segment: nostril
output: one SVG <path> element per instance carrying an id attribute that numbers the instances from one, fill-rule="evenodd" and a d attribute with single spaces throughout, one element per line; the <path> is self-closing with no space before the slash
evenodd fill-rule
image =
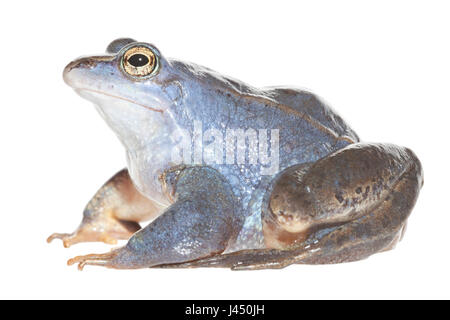
<path id="1" fill-rule="evenodd" d="M 76 68 L 87 68 L 91 69 L 95 67 L 98 63 L 100 61 L 95 58 L 89 57 L 85 57 L 87 58 L 81 58 L 72 62 L 69 64 L 70 68 L 69 71 L 70 71 Z"/>
<path id="2" fill-rule="evenodd" d="M 92 69 L 96 67 L 100 62 L 104 61 L 108 61 L 112 60 L 112 57 L 106 56 L 94 56 L 92 57 L 82 57 L 75 60 L 69 63 L 64 69 L 63 74 L 63 78 L 65 82 L 69 84 L 69 77 L 71 76 L 71 72 L 75 69 Z"/>
<path id="3" fill-rule="evenodd" d="M 64 71 L 64 75 L 65 74 L 69 72 L 73 69 L 77 67 L 79 60 L 76 60 L 71 62 L 65 67 Z"/>

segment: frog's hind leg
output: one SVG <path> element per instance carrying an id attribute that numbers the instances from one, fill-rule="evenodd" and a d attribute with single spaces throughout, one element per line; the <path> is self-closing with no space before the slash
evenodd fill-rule
<path id="1" fill-rule="evenodd" d="M 287 169 L 276 181 L 263 218 L 267 247 L 282 248 L 305 248 L 305 253 L 301 252 L 295 262 L 313 264 L 349 262 L 363 259 L 375 253 L 391 249 L 401 237 L 408 217 L 414 206 L 423 183 L 423 173 L 421 164 L 413 152 L 406 148 L 384 144 L 371 144 L 358 143 L 349 146 L 317 161 L 307 170 L 299 175 L 296 166 Z"/>
<path id="2" fill-rule="evenodd" d="M 219 256 L 202 259 L 177 265 L 166 265 L 161 267 L 229 267 L 235 270 L 249 270 L 273 268 L 282 268 L 294 263 L 313 264 L 340 263 L 363 259 L 375 253 L 391 249 L 401 237 L 408 217 L 415 203 L 423 182 L 423 174 L 420 162 L 410 150 L 392 145 L 355 144 L 322 159 L 311 165 L 298 165 L 287 169 L 276 179 L 263 215 L 263 228 L 267 249 L 241 251 Z"/>
<path id="3" fill-rule="evenodd" d="M 235 199 L 231 188 L 228 183 L 216 170 L 206 167 L 194 166 L 177 171 L 172 181 L 175 187 L 173 193 L 175 202 L 167 208 L 165 212 L 144 228 L 134 234 L 125 246 L 115 249 L 108 253 L 79 256 L 68 261 L 69 265 L 78 263 L 80 270 L 86 265 L 99 265 L 111 268 L 124 269 L 130 269 L 148 267 L 163 264 L 179 263 L 219 254 L 224 251 L 237 231 L 235 211 Z"/>
<path id="4" fill-rule="evenodd" d="M 106 182 L 89 202 L 84 210 L 81 225 L 72 233 L 54 233 L 46 240 L 50 242 L 55 239 L 61 239 L 65 248 L 80 242 L 85 242 L 98 241 L 110 244 L 114 244 L 121 239 L 128 239 L 133 234 L 141 228 L 138 222 L 148 220 L 157 215 L 162 209 L 157 207 L 154 203 L 140 194 L 135 188 L 130 178 L 127 170 L 123 169 Z"/>

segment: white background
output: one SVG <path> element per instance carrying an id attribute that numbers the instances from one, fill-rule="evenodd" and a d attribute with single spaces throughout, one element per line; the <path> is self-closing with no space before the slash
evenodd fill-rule
<path id="1" fill-rule="evenodd" d="M 450 65 L 450 5 L 444 1 L 269 1 L 80 1 L 11 1 L 3 3 L 0 15 L 1 42 L 0 77 L 1 84 L 0 117 L 1 143 L 0 298 L 194 298 L 298 299 L 327 298 L 449 298 L 449 236 L 450 232 L 448 148 Z M 65 65 L 77 56 L 102 53 L 112 39 L 126 36 L 155 44 L 164 55 L 198 63 L 257 86 L 286 84 L 305 87 L 325 98 L 348 122 L 364 141 L 390 142 L 411 147 L 422 161 L 425 173 L 425 185 L 409 221 L 406 236 L 395 250 L 373 256 L 361 262 L 323 266 L 292 266 L 287 269 L 249 272 L 233 272 L 223 269 L 117 271 L 89 266 L 82 272 L 66 265 L 66 260 L 75 255 L 108 251 L 109 247 L 103 244 L 81 244 L 65 250 L 59 240 L 47 245 L 46 237 L 53 232 L 70 232 L 80 223 L 83 207 L 101 184 L 125 164 L 124 151 L 116 138 L 90 104 L 79 97 L 63 83 L 61 75 Z"/>

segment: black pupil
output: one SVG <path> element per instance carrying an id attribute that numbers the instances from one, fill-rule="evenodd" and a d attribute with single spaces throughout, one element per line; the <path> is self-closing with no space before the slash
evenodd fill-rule
<path id="1" fill-rule="evenodd" d="M 128 60 L 128 61 L 132 66 L 137 67 L 141 67 L 146 65 L 149 63 L 149 59 L 146 55 L 140 54 L 133 54 Z"/>

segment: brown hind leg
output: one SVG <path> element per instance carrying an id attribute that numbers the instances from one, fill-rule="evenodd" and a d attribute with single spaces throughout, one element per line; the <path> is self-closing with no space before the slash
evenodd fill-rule
<path id="1" fill-rule="evenodd" d="M 81 224 L 73 233 L 54 233 L 46 240 L 50 242 L 55 239 L 61 239 L 65 248 L 74 244 L 82 242 L 92 242 L 97 241 L 112 244 L 116 244 L 118 240 L 124 239 L 124 241 L 141 228 L 138 222 L 149 220 L 158 216 L 163 208 L 159 206 L 139 193 L 134 186 L 129 176 L 127 169 L 122 169 L 101 187 L 85 207 Z"/>
<path id="2" fill-rule="evenodd" d="M 355 144 L 322 159 L 309 166 L 299 165 L 286 169 L 276 180 L 263 218 L 267 249 L 240 251 L 176 265 L 166 265 L 161 267 L 229 267 L 235 270 L 250 270 L 272 268 L 282 268 L 294 263 L 316 264 L 340 263 L 363 259 L 375 253 L 389 250 L 400 238 L 423 183 L 423 174 L 420 162 L 410 150 L 392 145 L 368 144 Z"/>

